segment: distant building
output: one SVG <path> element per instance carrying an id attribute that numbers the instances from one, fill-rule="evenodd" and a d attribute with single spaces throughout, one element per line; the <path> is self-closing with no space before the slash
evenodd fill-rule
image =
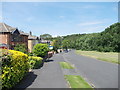
<path id="1" fill-rule="evenodd" d="M 23 31 L 18 30 L 18 28 L 15 28 L 8 25 L 4 23 L 0 23 L 0 46 L 3 47 L 2 45 L 7 46 L 9 50 L 10 49 L 14 49 L 15 45 L 20 44 L 26 44 L 24 45 L 28 46 L 28 34 L 23 32 Z"/>
<path id="2" fill-rule="evenodd" d="M 40 43 L 44 43 L 50 45 L 52 43 L 50 42 L 52 41 L 48 40 L 41 39 Z"/>
<path id="3" fill-rule="evenodd" d="M 37 44 L 41 42 L 40 41 L 39 37 L 35 36 L 33 36 L 31 31 L 30 31 L 28 39 L 28 51 L 31 52 L 32 52 L 33 47 Z"/>
<path id="4" fill-rule="evenodd" d="M 28 51 L 31 52 L 32 52 L 34 46 L 39 43 L 42 43 L 50 45 L 51 43 L 51 41 L 49 40 L 45 40 L 36 36 L 32 35 L 32 34 L 31 30 L 28 37 Z"/>

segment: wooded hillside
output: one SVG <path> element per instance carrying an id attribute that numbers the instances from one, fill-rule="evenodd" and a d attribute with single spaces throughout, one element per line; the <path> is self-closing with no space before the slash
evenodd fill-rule
<path id="1" fill-rule="evenodd" d="M 71 48 L 75 49 L 88 50 L 94 50 L 98 51 L 111 52 L 109 51 L 114 52 L 120 52 L 120 23 L 116 23 L 106 28 L 103 32 L 99 33 L 83 34 L 75 34 L 71 35 L 63 36 L 62 43 L 63 48 Z"/>

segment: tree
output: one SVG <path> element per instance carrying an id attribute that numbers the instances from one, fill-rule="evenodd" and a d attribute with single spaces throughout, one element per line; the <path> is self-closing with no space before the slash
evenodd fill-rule
<path id="1" fill-rule="evenodd" d="M 53 50 L 57 52 L 57 51 L 60 47 L 59 42 L 57 40 L 53 40 L 52 44 L 53 48 Z"/>
<path id="2" fill-rule="evenodd" d="M 63 40 L 62 45 L 63 48 L 67 50 L 70 46 L 70 41 L 68 40 Z"/>
<path id="3" fill-rule="evenodd" d="M 55 38 L 52 42 L 53 50 L 55 50 L 57 53 L 57 49 L 61 49 L 62 41 L 62 37 L 59 36 Z"/>
<path id="4" fill-rule="evenodd" d="M 33 49 L 33 52 L 36 56 L 43 57 L 46 55 L 47 55 L 47 53 L 49 50 L 48 45 L 46 44 L 39 43 L 41 44 L 36 44 Z"/>
<path id="5" fill-rule="evenodd" d="M 44 35 L 40 35 L 40 38 L 47 40 L 51 39 L 52 37 L 52 35 L 48 34 L 42 34 Z"/>
<path id="6" fill-rule="evenodd" d="M 27 53 L 28 51 L 27 50 L 27 46 L 24 44 L 17 44 L 14 48 L 14 50 L 24 52 L 22 53 Z"/>
<path id="7" fill-rule="evenodd" d="M 106 28 L 103 32 L 98 33 L 84 34 L 74 34 L 65 36 L 61 36 L 64 38 L 60 39 L 61 37 L 58 38 L 58 37 L 52 39 L 56 40 L 52 42 L 54 42 L 54 48 L 56 49 L 61 48 L 61 45 L 64 46 L 62 47 L 67 49 L 68 48 L 78 49 L 85 50 L 94 50 L 104 52 L 120 52 L 120 23 L 118 22 L 119 23 L 115 23 Z M 62 45 L 61 43 L 62 40 Z"/>

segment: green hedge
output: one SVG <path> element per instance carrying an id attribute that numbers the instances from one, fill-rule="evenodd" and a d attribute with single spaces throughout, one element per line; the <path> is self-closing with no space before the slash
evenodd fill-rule
<path id="1" fill-rule="evenodd" d="M 2 88 L 5 89 L 11 88 L 16 85 L 19 81 L 23 79 L 24 76 L 29 70 L 28 55 L 25 54 L 21 52 L 12 50 L 8 50 L 10 51 L 4 51 L 6 52 L 2 53 L 1 59 L 2 57 Z"/>
<path id="2" fill-rule="evenodd" d="M 43 58 L 39 57 L 31 56 L 29 56 L 29 61 L 30 67 L 31 69 L 35 69 L 39 68 L 39 67 L 42 63 Z"/>
<path id="3" fill-rule="evenodd" d="M 49 50 L 48 46 L 49 45 L 40 43 L 38 44 L 37 44 L 34 46 L 33 51 L 34 55 L 35 55 L 39 57 L 45 57 L 45 54 L 46 56 Z"/>

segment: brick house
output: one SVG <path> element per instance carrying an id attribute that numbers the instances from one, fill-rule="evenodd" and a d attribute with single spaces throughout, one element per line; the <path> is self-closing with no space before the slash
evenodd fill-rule
<path id="1" fill-rule="evenodd" d="M 28 46 L 28 34 L 23 32 L 24 31 L 21 31 L 16 28 L 10 26 L 4 23 L 0 23 L 0 44 L 3 45 L 1 44 L 9 46 L 8 47 L 8 49 L 14 49 L 15 45 L 18 44 L 26 44 L 24 45 Z"/>

